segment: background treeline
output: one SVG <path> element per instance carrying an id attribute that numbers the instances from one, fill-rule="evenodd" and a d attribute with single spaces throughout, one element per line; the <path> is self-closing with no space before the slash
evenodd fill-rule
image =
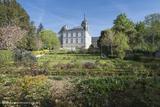
<path id="1" fill-rule="evenodd" d="M 106 54 L 108 56 L 117 56 L 121 58 L 124 58 L 126 55 L 126 53 L 135 53 L 137 52 L 142 53 L 145 55 L 149 54 L 152 56 L 154 52 L 160 50 L 160 14 L 158 13 L 156 13 L 146 16 L 144 21 L 138 22 L 139 23 L 134 23 L 133 21 L 128 18 L 127 17 L 125 13 L 118 15 L 116 19 L 114 20 L 114 24 L 112 28 L 110 29 L 105 30 L 101 32 L 101 35 L 97 43 L 98 43 L 98 47 L 101 49 L 102 53 Z"/>

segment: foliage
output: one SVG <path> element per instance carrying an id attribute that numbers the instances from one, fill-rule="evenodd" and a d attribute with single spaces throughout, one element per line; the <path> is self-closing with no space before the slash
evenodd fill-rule
<path id="1" fill-rule="evenodd" d="M 116 46 L 115 50 L 114 50 L 116 54 L 117 54 L 119 58 L 123 59 L 125 56 L 125 51 L 129 49 L 128 40 L 129 39 L 125 36 L 126 35 L 122 33 L 118 33 L 114 36 L 114 40 L 112 41 L 114 41 L 114 45 Z"/>
<path id="2" fill-rule="evenodd" d="M 150 48 L 148 50 L 152 52 L 154 52 L 160 49 L 160 21 L 156 21 L 152 23 L 151 24 L 148 28 L 147 26 L 147 36 L 145 38 L 146 41 L 144 41 L 148 44 L 146 45 Z"/>
<path id="3" fill-rule="evenodd" d="M 97 66 L 93 63 L 91 62 L 87 62 L 83 64 L 83 68 L 86 69 L 93 69 Z"/>
<path id="4" fill-rule="evenodd" d="M 123 41 L 126 41 L 122 46 L 126 47 L 127 50 L 130 50 L 130 53 L 135 54 L 131 52 L 134 51 L 144 51 L 150 53 L 156 52 L 156 51 L 160 49 L 159 45 L 160 43 L 160 27 L 159 14 L 153 14 L 146 16 L 144 21 L 139 23 L 135 24 L 129 19 L 127 17 L 125 14 L 121 14 L 117 16 L 117 17 L 114 21 L 114 25 L 111 29 L 111 30 L 102 31 L 98 41 L 98 45 L 103 53 L 107 54 L 109 56 L 108 54 L 112 54 L 112 50 L 114 54 L 114 50 L 116 46 L 113 40 L 110 39 L 110 37 L 116 38 L 116 35 L 119 35 L 119 33 L 123 33 L 126 37 L 124 37 L 129 39 L 127 41 L 126 39 Z M 124 56 L 124 52 L 119 52 L 117 53 L 122 53 L 123 58 Z M 118 49 L 117 47 L 116 51 Z M 123 40 L 122 38 L 121 40 Z M 151 55 L 153 54 L 149 54 Z M 120 40 L 120 37 L 119 38 Z"/>
<path id="5" fill-rule="evenodd" d="M 37 29 L 37 34 L 39 34 L 43 29 L 44 31 L 44 28 L 42 24 L 43 23 L 40 23 Z"/>
<path id="6" fill-rule="evenodd" d="M 160 28 L 159 30 L 160 26 L 160 15 L 157 13 L 153 14 L 151 14 L 146 16 L 144 21 L 137 24 L 136 27 L 137 33 L 135 38 L 133 39 L 135 42 L 134 46 L 135 48 L 136 49 L 145 51 L 154 52 L 160 49 L 159 45 L 160 43 Z"/>
<path id="7" fill-rule="evenodd" d="M 119 14 L 115 20 L 114 19 L 114 24 L 113 29 L 118 32 L 120 32 L 129 33 L 133 31 L 134 27 L 134 23 L 127 18 L 126 14 L 120 14 L 120 16 Z"/>
<path id="8" fill-rule="evenodd" d="M 95 51 L 95 47 L 91 44 L 88 49 L 88 53 L 94 53 Z"/>
<path id="9" fill-rule="evenodd" d="M 7 50 L 0 50 L 0 65 L 4 65 L 12 62 L 13 60 L 13 53 L 11 51 Z"/>
<path id="10" fill-rule="evenodd" d="M 17 45 L 17 48 L 22 49 L 29 50 L 27 51 L 37 50 L 38 47 L 36 47 L 36 42 L 38 42 L 36 35 L 36 27 L 35 27 L 33 22 L 31 22 L 29 27 L 30 27 L 27 33 Z"/>
<path id="11" fill-rule="evenodd" d="M 149 26 L 153 23 L 159 21 L 160 21 L 160 14 L 158 13 L 154 13 L 146 16 L 145 17 L 144 23 Z"/>
<path id="12" fill-rule="evenodd" d="M 0 3 L 0 26 L 2 27 L 10 25 L 16 25 L 22 28 L 22 29 L 26 29 L 26 31 L 29 27 L 29 17 L 27 13 L 22 7 L 16 0 L 1 0 Z"/>
<path id="13" fill-rule="evenodd" d="M 117 107 L 130 107 L 131 105 L 134 107 L 140 106 L 147 107 L 154 106 L 158 106 L 160 105 L 158 95 L 157 95 L 159 88 L 159 83 L 156 83 L 160 80 L 156 81 L 152 78 L 141 78 L 117 77 L 107 77 L 105 78 L 94 78 L 83 80 L 78 83 L 76 87 L 77 89 L 75 93 L 76 100 L 76 104 L 79 105 L 90 107 L 108 107 L 112 106 Z"/>
<path id="14" fill-rule="evenodd" d="M 39 51 L 32 51 L 32 54 L 35 55 L 42 55 L 50 53 L 49 52 L 49 50 L 43 50 Z"/>
<path id="15" fill-rule="evenodd" d="M 80 54 L 52 53 L 52 52 L 38 58 L 38 63 L 35 68 L 42 71 L 47 70 L 46 76 L 42 76 L 38 74 L 38 76 L 29 76 L 29 74 L 25 74 L 22 72 L 29 72 L 28 66 L 19 66 L 11 65 L 4 67 L 0 68 L 1 73 L 0 80 L 0 98 L 4 101 L 15 101 L 28 102 L 26 101 L 44 102 L 43 104 L 55 103 L 71 102 L 76 105 L 81 106 L 96 106 L 101 107 L 111 105 L 109 106 L 122 107 L 130 107 L 130 105 L 134 105 L 134 107 L 145 105 L 145 107 L 155 106 L 159 104 L 158 94 L 159 86 L 159 81 L 158 77 L 159 73 L 159 60 L 150 59 L 150 60 L 147 59 L 143 62 L 130 61 L 118 59 L 101 59 L 98 55 L 84 54 Z M 71 90 L 66 87 L 66 81 L 70 81 L 73 85 Z M 49 77 L 52 81 L 43 82 L 47 81 L 41 77 Z M 47 88 L 50 83 L 53 84 L 51 90 Z M 142 91 L 143 87 L 146 87 L 146 91 Z M 57 84 L 60 86 L 57 90 Z M 63 104 L 67 107 L 67 103 Z M 142 85 L 146 83 L 148 85 Z M 53 92 L 52 88 L 55 90 Z M 41 74 L 43 73 L 37 72 Z M 52 95 L 52 97 L 49 96 Z"/>
<path id="16" fill-rule="evenodd" d="M 40 45 L 39 39 L 36 39 L 36 28 L 30 20 L 28 15 L 27 13 L 16 0 L 1 0 L 0 3 L 0 39 L 0 49 L 14 49 L 17 47 L 21 49 L 31 50 L 35 50 L 40 47 L 35 46 L 37 41 Z M 38 46 L 40 46 L 39 44 Z"/>
<path id="17" fill-rule="evenodd" d="M 21 49 L 16 49 L 14 52 L 14 61 L 18 64 L 20 64 L 28 66 L 33 64 L 36 60 L 35 56 L 32 55 L 31 52 Z"/>
<path id="18" fill-rule="evenodd" d="M 0 49 L 15 49 L 16 48 L 16 44 L 20 41 L 21 41 L 22 38 L 26 35 L 27 31 L 26 30 L 22 30 L 20 27 L 13 25 L 15 26 L 12 26 L 0 27 Z"/>
<path id="19" fill-rule="evenodd" d="M 116 19 L 114 21 L 114 25 L 112 29 L 117 33 L 118 32 L 126 33 L 124 34 L 127 36 L 128 36 L 130 48 L 131 48 L 135 45 L 131 42 L 133 42 L 133 39 L 135 35 L 135 31 L 136 32 L 134 23 L 129 19 L 127 17 L 125 14 L 121 14 L 119 15 L 118 15 Z"/>
<path id="20" fill-rule="evenodd" d="M 10 78 L 6 76 L 0 76 L 0 85 L 2 88 L 0 90 L 0 96 L 4 101 L 6 100 L 12 102 L 14 101 L 19 102 L 17 101 L 24 102 L 39 102 L 42 107 L 46 107 L 44 106 L 45 103 L 46 106 L 47 107 L 46 103 L 48 103 L 48 106 L 51 100 L 50 96 L 51 96 L 50 90 L 51 86 L 51 82 L 46 76 L 40 75 L 38 76 L 26 76 L 18 78 L 14 78 L 12 77 Z M 26 106 L 28 107 L 30 105 Z"/>
<path id="21" fill-rule="evenodd" d="M 106 30 L 101 32 L 101 36 L 100 36 L 98 41 L 97 42 L 98 46 L 101 50 L 101 53 L 106 53 L 108 55 L 114 54 L 112 53 L 113 49 L 112 51 L 113 45 L 114 31 L 110 29 L 108 30 Z M 107 52 L 102 52 L 104 51 L 104 48 L 107 48 L 105 49 L 106 51 Z"/>
<path id="22" fill-rule="evenodd" d="M 49 94 L 50 83 L 47 78 L 46 76 L 40 75 L 41 76 L 36 76 L 34 77 L 30 76 L 26 76 L 20 79 L 18 82 L 20 88 L 22 93 L 20 94 L 26 94 L 22 97 L 25 99 L 27 99 L 31 101 L 36 101 L 36 100 L 38 101 L 44 99 L 46 96 L 46 98 L 49 97 L 50 92 Z"/>
<path id="23" fill-rule="evenodd" d="M 60 42 L 58 38 L 55 33 L 50 30 L 44 30 L 40 32 L 40 36 L 43 44 L 43 49 L 56 49 L 60 47 Z"/>
<path id="24" fill-rule="evenodd" d="M 143 21 L 145 22 L 141 22 L 136 25 L 137 35 L 136 33 L 136 38 L 133 40 L 137 41 L 135 43 L 135 49 L 151 52 L 154 52 L 160 49 L 159 45 L 160 43 L 160 22 L 157 18 L 159 17 L 155 14 L 156 15 L 152 14 L 145 17 L 147 18 Z"/>
<path id="25" fill-rule="evenodd" d="M 145 41 L 146 31 L 146 27 L 144 22 L 140 22 L 136 24 L 135 28 L 137 32 L 134 39 L 133 40 L 133 45 L 134 43 L 133 49 L 136 50 L 146 50 L 147 46 L 146 48 L 147 43 L 146 45 Z"/>

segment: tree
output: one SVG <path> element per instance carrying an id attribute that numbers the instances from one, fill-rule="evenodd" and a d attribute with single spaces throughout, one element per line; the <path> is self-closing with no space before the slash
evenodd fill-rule
<path id="1" fill-rule="evenodd" d="M 15 25 L 21 27 L 23 29 L 27 30 L 29 27 L 29 15 L 27 13 L 16 0 L 1 0 L 0 3 L 0 26 L 2 27 L 10 25 Z"/>
<path id="2" fill-rule="evenodd" d="M 137 23 L 135 27 L 136 31 L 136 34 L 134 39 L 133 40 L 133 46 L 134 44 L 133 49 L 136 50 L 144 50 L 142 51 L 146 50 L 147 47 L 146 46 L 145 38 L 147 29 L 146 28 L 145 23 L 144 22 L 140 22 L 138 23 Z"/>
<path id="3" fill-rule="evenodd" d="M 44 30 L 44 28 L 42 24 L 43 23 L 40 23 L 37 29 L 35 41 L 36 43 L 36 47 L 38 50 L 42 48 L 42 41 L 39 35 L 42 30 Z"/>
<path id="4" fill-rule="evenodd" d="M 152 13 L 154 14 L 147 15 L 145 18 L 144 23 L 149 26 L 154 22 L 159 21 L 160 21 L 160 14 L 158 13 Z"/>
<path id="5" fill-rule="evenodd" d="M 114 46 L 115 46 L 114 50 L 114 54 L 115 52 L 117 56 L 122 59 L 125 57 L 125 51 L 129 49 L 128 41 L 128 37 L 127 36 L 126 37 L 124 33 L 120 32 L 118 33 L 116 33 L 113 39 Z"/>
<path id="6" fill-rule="evenodd" d="M 127 18 L 126 14 L 123 13 L 123 14 L 118 15 L 116 19 L 115 18 L 114 23 L 113 30 L 115 30 L 117 32 L 122 32 L 128 34 L 132 33 L 133 31 L 134 33 L 134 24 L 131 20 Z"/>
<path id="7" fill-rule="evenodd" d="M 40 32 L 40 37 L 42 41 L 43 47 L 45 49 L 56 49 L 60 47 L 60 42 L 57 36 L 55 35 L 57 34 L 50 30 L 44 30 Z"/>
<path id="8" fill-rule="evenodd" d="M 22 38 L 24 38 L 27 33 L 27 31 L 26 30 L 22 30 L 20 27 L 16 26 L 8 26 L 4 27 L 0 27 L 0 49 L 11 49 L 12 50 L 16 48 L 16 44 L 22 40 Z"/>
<path id="9" fill-rule="evenodd" d="M 93 44 L 91 44 L 88 49 L 89 54 L 90 53 L 94 53 L 95 52 L 95 48 Z"/>
<path id="10" fill-rule="evenodd" d="M 0 3 L 0 27 L 1 29 L 0 36 L 1 34 L 0 41 L 3 41 L 0 43 L 1 47 L 0 48 L 9 49 L 17 48 L 15 47 L 21 48 L 29 50 L 34 50 L 35 48 L 35 37 L 36 29 L 33 23 L 31 22 L 30 21 L 29 16 L 25 10 L 22 7 L 16 0 L 1 0 Z M 3 44 L 3 48 L 2 46 Z M 7 33 L 4 33 L 5 32 Z M 23 33 L 24 32 L 26 33 Z"/>
<path id="11" fill-rule="evenodd" d="M 136 35 L 134 39 L 133 38 L 134 44 L 134 50 L 140 50 L 144 51 L 153 52 L 159 49 L 160 49 L 160 14 L 156 13 L 154 14 L 153 14 L 146 16 L 144 21 L 136 24 L 135 28 L 136 30 Z"/>
<path id="12" fill-rule="evenodd" d="M 21 49 L 30 50 L 28 51 L 37 50 L 36 45 L 36 27 L 35 27 L 33 22 L 31 22 L 29 28 L 29 29 L 26 35 L 22 40 L 23 41 L 21 41 L 17 44 L 17 48 Z"/>
<path id="13" fill-rule="evenodd" d="M 148 46 L 148 50 L 152 52 L 156 51 L 160 49 L 160 21 L 155 21 L 154 23 L 153 21 L 149 27 L 147 27 L 147 31 L 146 42 Z"/>
<path id="14" fill-rule="evenodd" d="M 101 50 L 101 54 L 102 54 L 104 50 L 103 51 L 104 47 L 108 49 L 104 49 L 107 51 L 105 53 L 108 55 L 112 55 L 113 54 L 112 50 L 113 40 L 114 32 L 112 30 L 108 29 L 108 30 L 103 31 L 102 30 L 101 35 L 98 41 L 97 40 L 98 44 L 98 45 Z"/>
<path id="15" fill-rule="evenodd" d="M 43 29 L 44 31 L 44 28 L 42 24 L 43 23 L 40 23 L 37 29 L 37 34 L 39 34 Z"/>
<path id="16" fill-rule="evenodd" d="M 122 14 L 118 15 L 116 19 L 114 21 L 114 25 L 112 29 L 117 33 L 118 32 L 119 32 L 125 33 L 126 36 L 128 36 L 129 42 L 130 47 L 133 49 L 134 45 L 133 40 L 135 36 L 135 34 L 136 32 L 134 23 L 129 19 L 127 17 L 125 14 Z"/>

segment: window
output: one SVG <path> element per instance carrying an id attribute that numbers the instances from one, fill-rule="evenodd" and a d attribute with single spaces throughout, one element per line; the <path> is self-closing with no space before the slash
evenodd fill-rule
<path id="1" fill-rule="evenodd" d="M 78 38 L 76 38 L 76 43 L 78 43 Z"/>
<path id="2" fill-rule="evenodd" d="M 71 39 L 71 43 L 73 43 L 73 39 Z"/>
<path id="3" fill-rule="evenodd" d="M 76 37 L 76 32 L 73 32 L 73 37 Z"/>
<path id="4" fill-rule="evenodd" d="M 81 38 L 81 43 L 83 43 L 83 38 Z"/>
<path id="5" fill-rule="evenodd" d="M 78 37 L 81 37 L 81 32 L 79 32 L 78 35 Z"/>
<path id="6" fill-rule="evenodd" d="M 72 40 L 68 39 L 68 43 L 71 43 L 71 41 Z"/>
<path id="7" fill-rule="evenodd" d="M 81 36 L 85 35 L 84 34 L 84 32 L 81 32 Z"/>
<path id="8" fill-rule="evenodd" d="M 76 43 L 76 39 L 74 37 L 73 42 L 74 43 Z"/>
<path id="9" fill-rule="evenodd" d="M 68 43 L 68 39 L 66 39 L 66 45 Z"/>
<path id="10" fill-rule="evenodd" d="M 69 31 L 68 33 L 68 37 L 71 37 L 71 33 Z"/>
<path id="11" fill-rule="evenodd" d="M 78 32 L 76 32 L 76 37 L 78 37 Z"/>
<path id="12" fill-rule="evenodd" d="M 81 43 L 81 38 L 78 38 L 78 43 Z"/>

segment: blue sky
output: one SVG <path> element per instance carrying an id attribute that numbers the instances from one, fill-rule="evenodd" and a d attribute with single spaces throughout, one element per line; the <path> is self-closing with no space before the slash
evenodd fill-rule
<path id="1" fill-rule="evenodd" d="M 31 20 L 35 22 L 36 26 L 37 25 L 41 22 L 44 26 L 45 28 L 50 29 L 56 32 L 58 32 L 62 26 L 66 24 L 70 27 L 78 26 L 80 25 L 82 20 L 85 12 L 89 25 L 90 33 L 94 36 L 98 36 L 100 35 L 100 31 L 112 27 L 113 23 L 113 21 L 119 13 L 126 13 L 129 18 L 135 22 L 137 22 L 143 20 L 146 15 L 153 13 L 160 13 L 160 0 L 17 0 L 25 9 L 28 13 L 30 16 Z"/>

